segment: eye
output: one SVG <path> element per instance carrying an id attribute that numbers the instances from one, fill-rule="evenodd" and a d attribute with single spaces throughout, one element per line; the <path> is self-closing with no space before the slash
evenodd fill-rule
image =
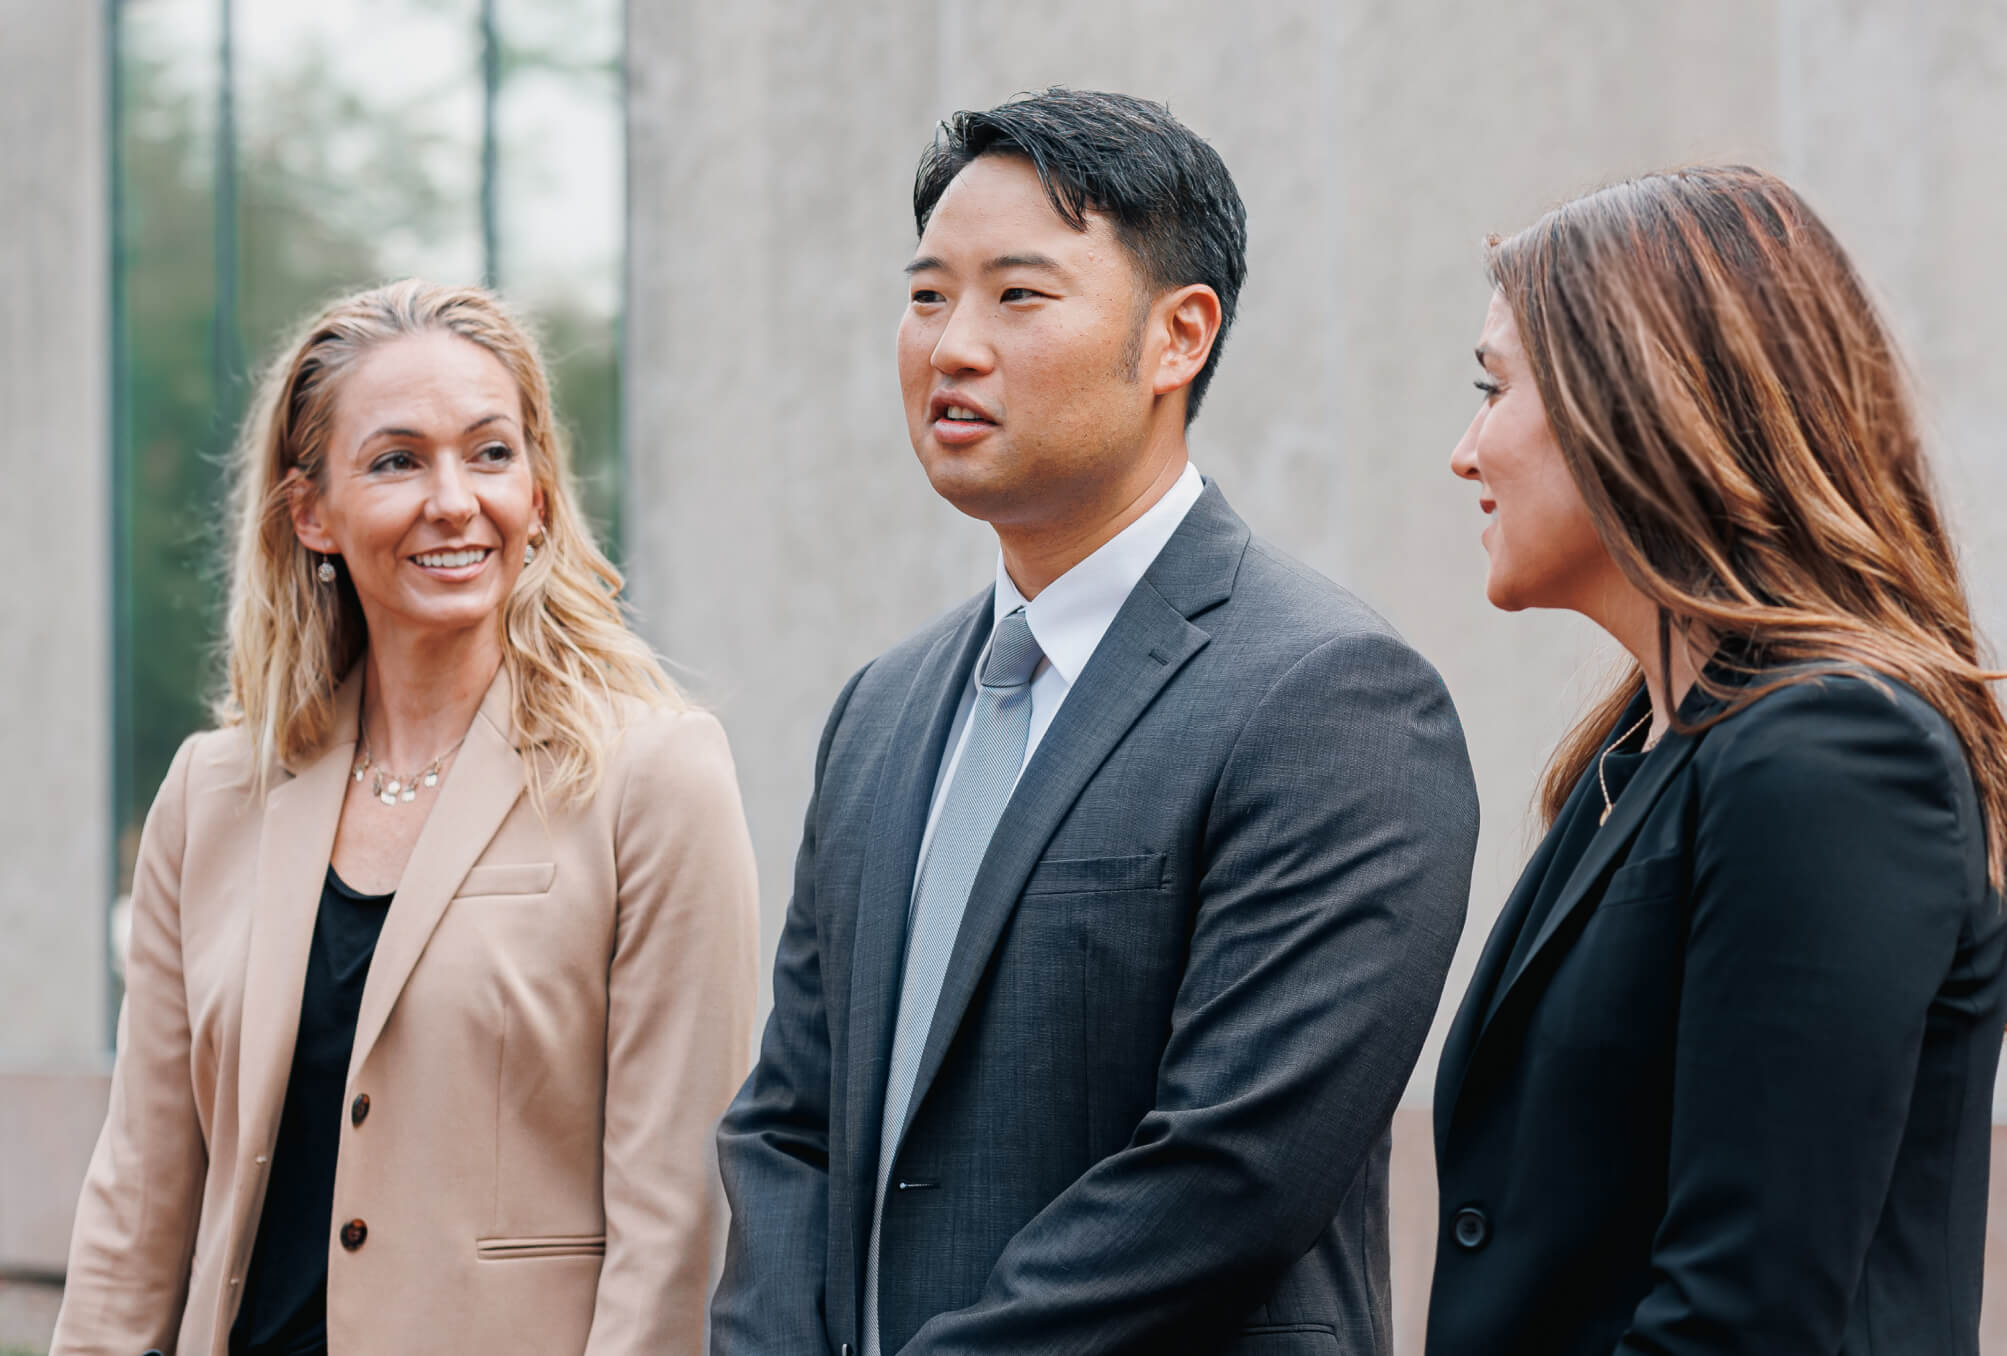
<path id="1" fill-rule="evenodd" d="M 514 449 L 504 442 L 494 442 L 481 447 L 476 454 L 477 459 L 492 465 L 505 465 L 514 459 L 515 454 Z"/>
<path id="2" fill-rule="evenodd" d="M 1473 381 L 1474 386 L 1485 395 L 1488 402 L 1502 394 L 1503 388 L 1499 383 L 1483 379 Z"/>
<path id="3" fill-rule="evenodd" d="M 1028 301 L 1042 299 L 1043 294 L 1027 287 L 1017 286 L 1004 289 L 1000 296 L 1000 300 L 1005 303 Z"/>
<path id="4" fill-rule="evenodd" d="M 370 468 L 372 472 L 387 472 L 414 469 L 418 464 L 416 458 L 406 449 L 394 449 L 383 454 L 373 461 Z"/>
<path id="5" fill-rule="evenodd" d="M 928 305 L 939 304 L 944 301 L 942 294 L 935 290 L 923 288 L 915 288 L 910 296 L 911 303 L 915 305 Z"/>

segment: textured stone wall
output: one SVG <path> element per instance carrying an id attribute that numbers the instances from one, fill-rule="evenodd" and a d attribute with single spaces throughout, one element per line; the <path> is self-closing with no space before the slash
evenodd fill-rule
<path id="1" fill-rule="evenodd" d="M 109 582 L 110 578 L 103 6 L 0 2 L 0 224 L 0 452 L 8 492 L 0 495 L 0 662 L 6 674 L 0 707 L 0 1024 L 0 1270 L 59 1268 L 82 1165 L 101 1113 L 106 1045 L 104 933 L 110 890 Z"/>
<path id="2" fill-rule="evenodd" d="M 103 933 L 110 883 L 109 517 L 103 41 L 101 7 L 0 0 L 0 145 L 0 381 L 0 444 L 4 444 L 8 492 L 0 497 L 0 649 L 6 669 L 6 701 L 0 705 L 0 962 L 0 1063 L 93 1059 L 105 1047 Z"/>

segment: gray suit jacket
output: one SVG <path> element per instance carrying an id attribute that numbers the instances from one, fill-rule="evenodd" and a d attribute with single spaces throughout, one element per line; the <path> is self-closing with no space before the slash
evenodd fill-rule
<path id="1" fill-rule="evenodd" d="M 1388 1353 L 1387 1127 L 1436 1008 L 1466 907 L 1478 812 L 1460 727 L 1438 675 L 1351 595 L 1257 540 L 1210 485 L 1114 620 L 1027 766 L 974 883 L 915 1086 L 882 1222 L 881 1338 L 886 1353 Z M 861 670 L 839 696 L 822 739 L 760 1060 L 719 1129 L 720 1158 L 733 1213 L 725 1275 L 713 1304 L 713 1350 L 721 1356 L 848 1353 L 859 1344 L 861 1289 L 908 904 L 930 798 L 957 704 L 992 622 L 988 590 Z"/>

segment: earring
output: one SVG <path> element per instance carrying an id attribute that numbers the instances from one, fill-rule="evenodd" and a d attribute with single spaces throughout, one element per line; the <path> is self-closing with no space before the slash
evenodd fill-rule
<path id="1" fill-rule="evenodd" d="M 535 541 L 541 537 L 543 530 L 542 523 L 533 523 L 528 535 L 530 544 L 526 545 L 524 561 L 525 567 L 534 561 L 536 554 Z"/>
<path id="2" fill-rule="evenodd" d="M 533 562 L 536 556 L 536 548 L 532 545 L 526 545 L 524 559 L 525 567 Z"/>
<path id="3" fill-rule="evenodd" d="M 316 570 L 316 576 L 323 585 L 335 583 L 336 578 L 336 571 L 329 558 L 323 557 Z"/>

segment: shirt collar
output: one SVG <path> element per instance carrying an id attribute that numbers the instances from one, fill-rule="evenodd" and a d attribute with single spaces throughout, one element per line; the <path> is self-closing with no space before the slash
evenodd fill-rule
<path id="1" fill-rule="evenodd" d="M 999 552 L 994 593 L 994 620 L 998 621 L 1023 606 L 1028 624 L 1045 657 L 1070 688 L 1130 594 L 1173 535 L 1203 491 L 1203 477 L 1189 461 L 1175 482 L 1143 515 L 1027 602 L 1011 580 Z"/>

